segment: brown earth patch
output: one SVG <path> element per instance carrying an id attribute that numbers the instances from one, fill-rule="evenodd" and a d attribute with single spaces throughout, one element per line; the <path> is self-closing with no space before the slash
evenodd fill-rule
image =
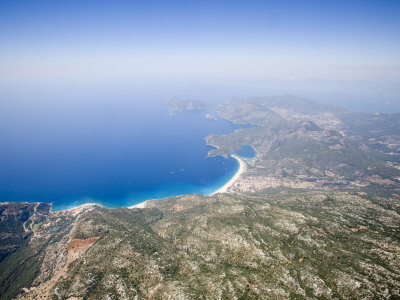
<path id="1" fill-rule="evenodd" d="M 57 272 L 55 274 L 51 279 L 45 282 L 38 287 L 32 288 L 30 292 L 20 297 L 19 299 L 52 299 L 51 292 L 54 287 L 60 278 L 65 276 L 67 272 L 69 265 L 78 258 L 90 248 L 100 237 L 93 237 L 95 238 L 81 239 L 74 239 L 66 246 L 67 254 L 66 262 L 64 267 Z M 81 299 L 79 298 L 73 298 L 76 299 Z"/>

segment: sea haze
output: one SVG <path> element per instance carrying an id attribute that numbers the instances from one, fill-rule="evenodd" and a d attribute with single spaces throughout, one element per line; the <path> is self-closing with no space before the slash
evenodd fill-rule
<path id="1" fill-rule="evenodd" d="M 224 120 L 212 120 L 205 118 L 206 111 L 192 111 L 170 114 L 162 101 L 141 101 L 139 106 L 137 102 L 127 101 L 83 101 L 49 101 L 21 102 L 4 105 L 1 114 L 1 123 L 0 136 L 2 143 L 0 151 L 0 201 L 54 202 L 54 210 L 59 210 L 89 202 L 96 202 L 109 207 L 119 207 L 137 204 L 144 200 L 190 193 L 208 194 L 216 190 L 230 179 L 239 167 L 236 159 L 219 157 L 206 158 L 208 152 L 212 147 L 206 145 L 204 138 L 210 134 L 226 134 L 243 127 Z"/>

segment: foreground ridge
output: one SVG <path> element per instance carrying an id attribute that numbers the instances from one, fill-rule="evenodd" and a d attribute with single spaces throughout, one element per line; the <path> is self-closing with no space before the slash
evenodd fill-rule
<path id="1" fill-rule="evenodd" d="M 33 299 L 36 294 L 35 287 L 51 282 L 61 269 L 65 271 L 49 291 L 48 297 L 59 299 L 132 299 L 136 297 L 147 299 L 183 298 L 187 299 L 210 298 L 241 298 L 246 297 L 262 299 L 303 298 L 367 298 L 399 296 L 400 274 L 400 244 L 399 240 L 400 202 L 394 197 L 371 197 L 364 193 L 341 192 L 329 193 L 317 191 L 310 192 L 280 189 L 262 193 L 234 195 L 219 194 L 212 197 L 192 195 L 146 202 L 146 207 L 141 209 L 124 208 L 113 210 L 95 207 L 74 217 L 69 213 L 51 213 L 34 234 L 30 243 L 1 261 L 2 270 L 11 257 L 21 259 L 21 251 L 26 248 L 37 249 L 37 257 L 43 257 L 42 264 L 36 266 L 38 274 L 32 282 L 32 287 L 26 286 L 20 299 Z M 91 241 L 89 246 L 72 260 L 68 257 L 71 244 L 77 241 Z M 58 226 L 69 228 L 57 239 L 52 239 L 53 231 Z M 49 266 L 46 262 L 56 253 L 61 257 L 60 264 Z M 2 287 L 6 283 L 2 273 Z"/>
<path id="2" fill-rule="evenodd" d="M 150 200 L 130 208 L 108 209 L 95 204 L 88 204 L 64 211 L 52 212 L 50 203 L 0 203 L 0 299 L 185 299 L 399 299 L 400 270 L 400 114 L 356 114 L 293 96 L 241 99 L 232 99 L 217 107 L 218 116 L 236 123 L 248 123 L 255 125 L 223 136 L 212 135 L 205 138 L 208 144 L 217 146 L 208 154 L 228 156 L 245 144 L 254 148 L 258 155 L 253 158 L 238 158 L 243 168 L 227 186 L 211 196 L 189 195 L 159 200 Z"/>

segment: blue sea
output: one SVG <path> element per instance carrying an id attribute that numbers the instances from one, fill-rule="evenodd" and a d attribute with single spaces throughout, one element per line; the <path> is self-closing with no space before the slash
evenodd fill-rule
<path id="1" fill-rule="evenodd" d="M 91 202 L 95 202 L 111 208 L 130 206 L 146 200 L 191 193 L 208 194 L 223 186 L 234 174 L 239 166 L 236 159 L 219 157 L 206 158 L 208 151 L 213 148 L 206 145 L 204 138 L 210 134 L 226 134 L 243 127 L 222 119 L 214 120 L 205 118 L 206 111 L 189 111 L 171 114 L 162 102 L 150 102 L 110 101 L 56 101 L 52 102 L 47 100 L 8 105 L 2 108 L 0 126 L 1 147 L 0 152 L 0 202 L 9 201 L 54 202 L 53 210 L 60 210 Z"/>

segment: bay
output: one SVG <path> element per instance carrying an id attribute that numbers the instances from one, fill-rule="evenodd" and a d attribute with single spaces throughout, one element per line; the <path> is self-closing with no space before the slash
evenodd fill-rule
<path id="1" fill-rule="evenodd" d="M 64 209 L 91 202 L 95 202 L 108 207 L 123 207 L 133 205 L 148 199 L 155 199 L 191 193 L 208 194 L 216 190 L 230 179 L 239 168 L 236 159 L 219 157 L 206 158 L 208 151 L 213 148 L 206 145 L 204 138 L 210 134 L 226 134 L 243 127 L 222 119 L 214 120 L 205 118 L 206 111 L 189 111 L 171 114 L 161 102 L 143 102 L 137 106 L 137 102 L 121 101 L 100 101 L 51 103 L 47 101 L 42 103 L 38 102 L 29 109 L 26 105 L 12 106 L 3 111 L 0 133 L 2 144 L 0 151 L 0 201 L 54 202 L 53 210 Z"/>

